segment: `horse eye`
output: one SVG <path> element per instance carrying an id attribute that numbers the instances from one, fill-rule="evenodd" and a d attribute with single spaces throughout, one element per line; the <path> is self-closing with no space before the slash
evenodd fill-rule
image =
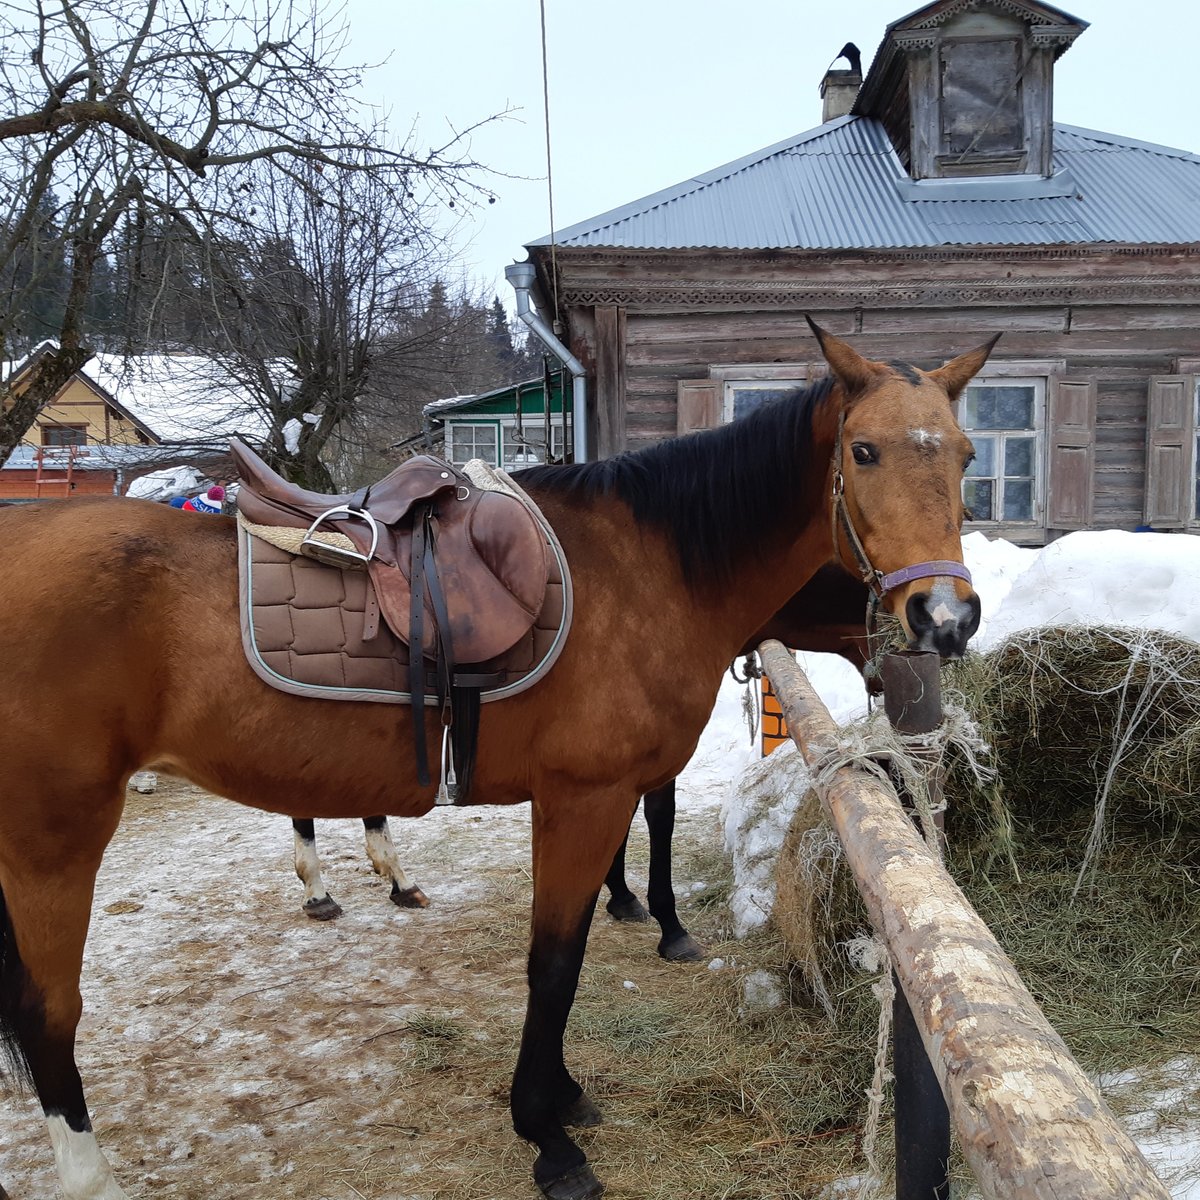
<path id="1" fill-rule="evenodd" d="M 873 463 L 877 461 L 877 455 L 874 448 L 864 443 L 854 443 L 852 446 L 852 453 L 854 461 L 860 465 L 865 465 Z"/>

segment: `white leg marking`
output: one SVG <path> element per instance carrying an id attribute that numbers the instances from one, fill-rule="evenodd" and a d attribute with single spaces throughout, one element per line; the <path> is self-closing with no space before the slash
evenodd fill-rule
<path id="1" fill-rule="evenodd" d="M 315 844 L 307 842 L 294 832 L 294 853 L 296 874 L 305 886 L 304 902 L 325 899 L 328 894 L 322 879 L 319 860 L 316 853 Z"/>
<path id="2" fill-rule="evenodd" d="M 129 1200 L 128 1196 L 117 1184 L 110 1165 L 98 1145 L 93 1132 L 76 1133 L 61 1116 L 48 1116 L 47 1127 L 55 1157 L 59 1180 L 65 1200 Z"/>
<path id="3" fill-rule="evenodd" d="M 381 829 L 366 829 L 365 836 L 367 853 L 376 873 L 385 878 L 391 878 L 396 886 L 404 892 L 411 886 L 399 861 L 389 827 L 386 823 Z"/>

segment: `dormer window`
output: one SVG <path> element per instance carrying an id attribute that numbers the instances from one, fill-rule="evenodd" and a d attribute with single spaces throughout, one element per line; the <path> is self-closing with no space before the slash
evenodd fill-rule
<path id="1" fill-rule="evenodd" d="M 882 120 L 911 181 L 1052 175 L 1053 64 L 1087 24 L 1037 0 L 939 0 L 889 26 L 886 36 L 856 101 L 853 113 Z"/>
<path id="2" fill-rule="evenodd" d="M 940 153 L 935 158 L 940 176 L 1006 173 L 1025 169 L 1026 150 L 1022 98 L 1021 43 L 1017 37 L 943 41 L 939 48 L 940 68 Z"/>

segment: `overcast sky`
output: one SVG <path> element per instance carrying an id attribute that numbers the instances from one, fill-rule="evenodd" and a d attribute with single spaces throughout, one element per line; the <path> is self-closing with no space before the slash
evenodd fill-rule
<path id="1" fill-rule="evenodd" d="M 847 40 L 860 46 L 865 73 L 887 25 L 918 7 L 904 0 L 846 0 L 842 5 L 795 0 L 545 0 L 555 227 L 561 229 L 819 125 L 819 83 L 832 58 Z M 474 134 L 472 156 L 511 178 L 491 180 L 498 201 L 459 225 L 456 235 L 468 274 L 510 304 L 511 292 L 503 277 L 504 264 L 525 257 L 524 243 L 549 232 L 538 0 L 347 0 L 353 62 L 388 62 L 368 75 L 367 94 L 390 111 L 392 129 L 402 135 L 415 118 L 427 143 L 510 107 L 514 116 Z M 1055 66 L 1055 120 L 1200 153 L 1200 4 L 1195 0 L 1079 0 L 1066 10 L 1091 24 Z"/>

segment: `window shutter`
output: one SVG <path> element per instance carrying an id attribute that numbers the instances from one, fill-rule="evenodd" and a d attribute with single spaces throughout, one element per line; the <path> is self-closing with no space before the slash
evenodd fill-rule
<path id="1" fill-rule="evenodd" d="M 720 413 L 717 384 L 711 380 L 679 380 L 677 387 L 677 434 L 685 434 L 696 430 L 715 427 L 720 424 Z"/>
<path id="2" fill-rule="evenodd" d="M 1195 377 L 1190 375 L 1152 377 L 1149 385 L 1147 419 L 1147 455 L 1144 516 L 1146 524 L 1159 529 L 1185 527 L 1191 518 L 1194 498 L 1192 440 L 1194 433 L 1194 403 Z"/>
<path id="3" fill-rule="evenodd" d="M 1096 406 L 1096 384 L 1092 379 L 1051 378 L 1048 429 L 1049 458 L 1046 526 L 1053 529 L 1074 530 L 1090 527 L 1094 509 L 1094 473 Z"/>

